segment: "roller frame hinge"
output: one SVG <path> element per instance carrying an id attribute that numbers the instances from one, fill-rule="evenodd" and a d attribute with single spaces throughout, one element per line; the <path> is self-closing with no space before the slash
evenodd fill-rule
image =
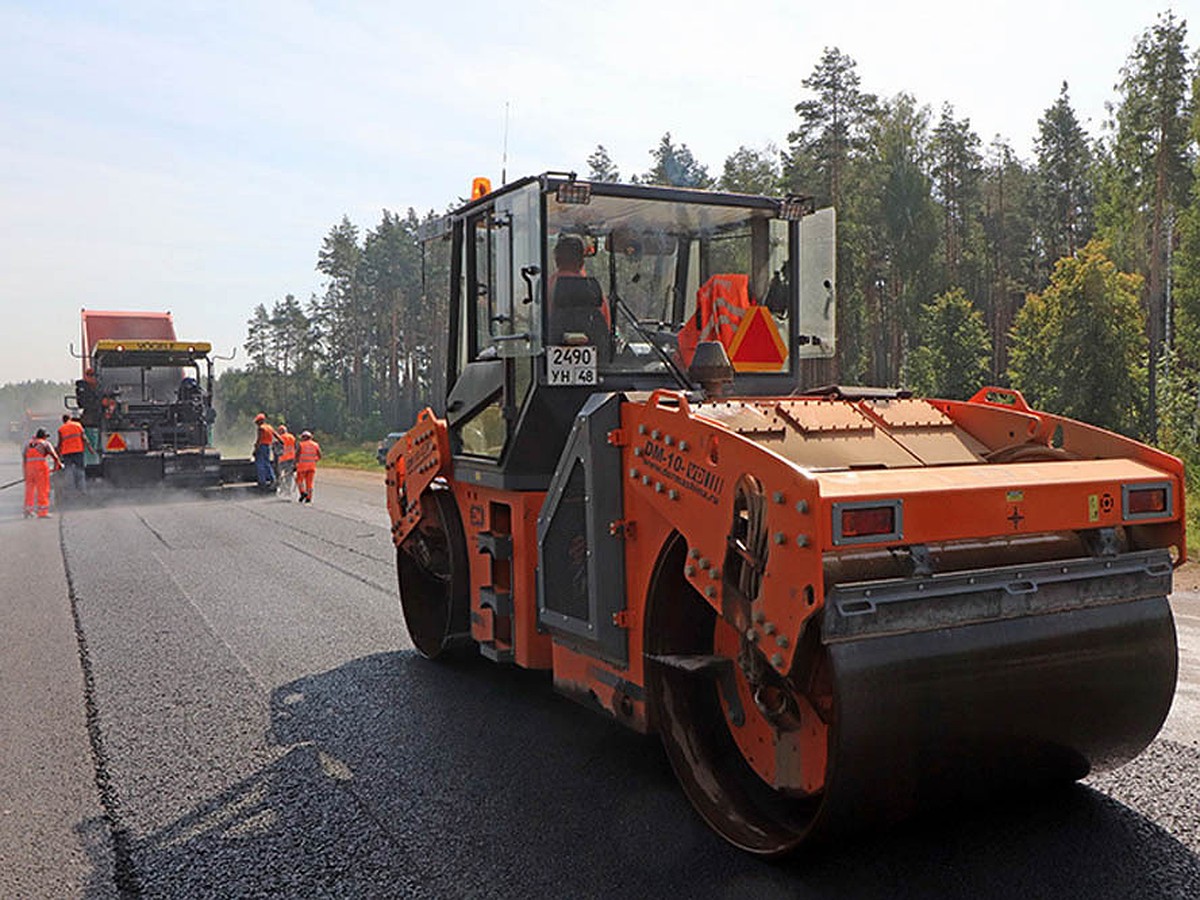
<path id="1" fill-rule="evenodd" d="M 633 540 L 636 536 L 636 521 L 622 519 L 610 522 L 608 528 L 609 535 L 614 537 Z"/>
<path id="2" fill-rule="evenodd" d="M 636 620 L 636 616 L 632 610 L 626 608 L 613 613 L 612 616 L 612 623 L 617 627 L 628 630 L 634 627 Z"/>

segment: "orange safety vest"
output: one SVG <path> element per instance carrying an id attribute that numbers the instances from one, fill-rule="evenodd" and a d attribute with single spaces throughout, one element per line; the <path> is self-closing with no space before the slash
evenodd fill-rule
<path id="1" fill-rule="evenodd" d="M 282 445 L 282 450 L 279 457 L 279 461 L 286 462 L 293 460 L 296 454 L 296 436 L 289 432 L 278 435 L 278 439 Z"/>
<path id="2" fill-rule="evenodd" d="M 268 423 L 263 423 L 258 426 L 257 441 L 258 445 L 265 445 L 269 446 L 275 441 L 275 433 L 273 427 Z"/>
<path id="3" fill-rule="evenodd" d="M 60 454 L 84 453 L 84 430 L 81 424 L 73 420 L 69 420 L 61 425 L 58 430 L 60 445 Z"/>
<path id="4" fill-rule="evenodd" d="M 46 458 L 52 455 L 53 449 L 47 440 L 34 438 L 26 446 L 24 452 L 24 461 L 26 465 L 36 463 L 44 465 Z"/>
<path id="5" fill-rule="evenodd" d="M 749 295 L 747 274 L 717 274 L 711 276 L 697 292 L 697 302 L 695 314 L 685 324 L 678 336 L 679 351 L 685 366 L 690 365 L 697 344 L 701 341 L 718 341 L 724 345 L 727 351 L 737 332 L 746 310 L 753 305 Z"/>
<path id="6" fill-rule="evenodd" d="M 300 441 L 298 445 L 298 455 L 297 470 L 315 469 L 317 461 L 321 458 L 321 452 L 319 444 L 314 440 L 310 440 L 304 441 Z"/>

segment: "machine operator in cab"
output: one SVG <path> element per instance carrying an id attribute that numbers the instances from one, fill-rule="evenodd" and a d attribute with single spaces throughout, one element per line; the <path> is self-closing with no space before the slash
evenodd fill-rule
<path id="1" fill-rule="evenodd" d="M 584 269 L 585 245 L 582 237 L 572 234 L 561 234 L 557 240 L 553 251 L 555 270 L 548 282 L 550 341 L 556 344 L 593 344 L 600 348 L 606 358 L 611 356 L 611 351 L 606 352 L 611 342 L 611 315 L 598 280 L 587 275 Z"/>

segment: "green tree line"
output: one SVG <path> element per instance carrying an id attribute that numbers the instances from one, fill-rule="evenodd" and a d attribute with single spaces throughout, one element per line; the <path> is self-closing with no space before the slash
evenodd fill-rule
<path id="1" fill-rule="evenodd" d="M 378 224 L 363 235 L 347 216 L 331 228 L 318 251 L 316 268 L 325 278 L 324 289 L 303 303 L 290 293 L 270 304 L 257 304 L 247 324 L 247 365 L 223 372 L 218 380 L 219 436 L 230 442 L 249 433 L 247 423 L 259 410 L 296 428 L 312 428 L 353 440 L 376 438 L 400 423 L 411 421 L 419 410 L 444 394 L 445 326 L 449 313 L 431 298 L 445 293 L 425 290 L 429 280 L 449 277 L 445 246 L 421 243 L 416 236 L 422 220 L 411 207 L 403 217 L 385 209 Z M 439 257 L 426 259 L 422 267 L 422 253 Z"/>
<path id="2" fill-rule="evenodd" d="M 907 92 L 881 98 L 862 83 L 854 59 L 836 47 L 826 48 L 804 80 L 791 131 L 776 145 L 742 147 L 712 169 L 668 132 L 650 150 L 647 170 L 624 173 L 602 144 L 585 160 L 588 178 L 771 194 L 802 193 L 838 209 L 839 358 L 820 376 L 841 382 L 907 386 L 926 394 L 963 398 L 987 382 L 1021 389 L 1037 405 L 1161 443 L 1188 458 L 1195 453 L 1200 373 L 1200 64 L 1188 48 L 1186 22 L 1167 11 L 1142 33 L 1119 68 L 1106 119 L 1097 134 L 1088 134 L 1075 112 L 1066 82 L 1039 115 L 1032 159 L 1022 159 L 1001 135 L 986 139 L 950 104 L 934 110 Z M 315 257 L 325 287 L 302 303 L 291 295 L 256 308 L 248 323 L 246 367 L 222 374 L 219 394 L 232 422 L 261 409 L 290 422 L 361 439 L 405 424 L 420 407 L 443 397 L 446 310 L 435 307 L 423 282 L 418 229 L 423 219 L 411 209 L 403 216 L 385 210 L 379 223 L 364 233 L 345 217 L 330 229 Z M 427 260 L 429 277 L 445 278 L 447 260 Z"/>

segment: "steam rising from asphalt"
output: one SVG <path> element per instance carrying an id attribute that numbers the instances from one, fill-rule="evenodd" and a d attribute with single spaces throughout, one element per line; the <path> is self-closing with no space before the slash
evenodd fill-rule
<path id="1" fill-rule="evenodd" d="M 89 509 L 133 505 L 179 503 L 194 502 L 198 500 L 220 500 L 243 499 L 250 496 L 269 496 L 260 493 L 255 484 L 244 484 L 191 488 L 160 485 L 154 485 L 123 487 L 89 479 L 86 495 L 81 496 L 62 484 L 56 485 L 55 499 L 61 509 L 85 508 Z"/>
<path id="2" fill-rule="evenodd" d="M 202 488 L 192 488 L 162 485 L 118 486 L 95 479 L 88 479 L 86 493 L 81 495 L 74 491 L 64 471 L 51 476 L 51 511 L 56 513 L 77 510 L 155 504 L 189 503 L 200 501 L 245 499 L 252 497 L 274 497 L 273 494 L 262 495 L 254 484 L 236 484 Z M 19 520 L 23 517 L 23 497 L 21 445 L 0 442 L 0 484 L 18 482 L 0 493 L 0 522 Z"/>

